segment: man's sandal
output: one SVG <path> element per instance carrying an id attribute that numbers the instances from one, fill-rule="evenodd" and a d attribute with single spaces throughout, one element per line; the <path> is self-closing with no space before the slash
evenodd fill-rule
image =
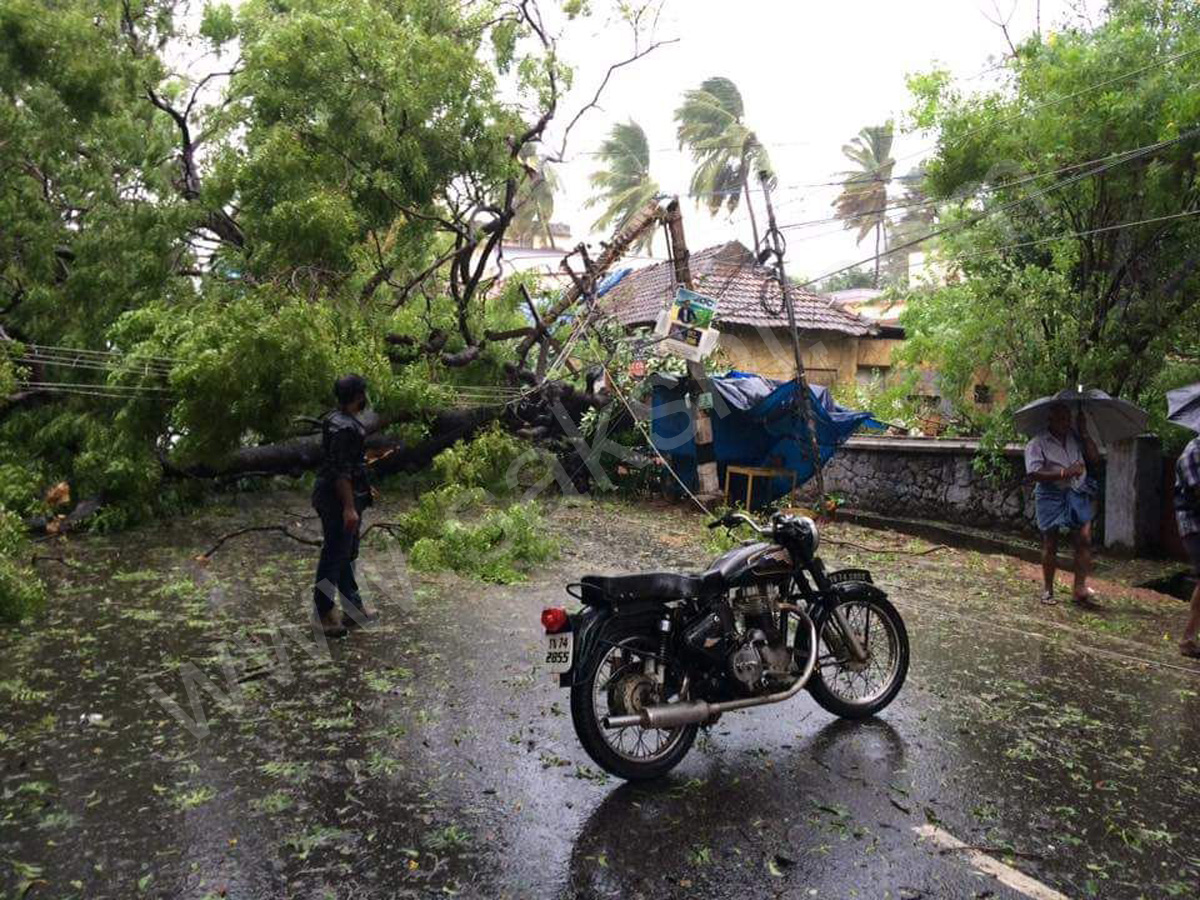
<path id="1" fill-rule="evenodd" d="M 1097 593 L 1089 587 L 1084 589 L 1083 593 L 1074 593 L 1072 599 L 1075 604 L 1086 607 L 1098 607 Z"/>
<path id="2" fill-rule="evenodd" d="M 1200 659 L 1200 644 L 1194 639 L 1184 639 L 1179 644 L 1179 649 L 1181 654 L 1185 657 L 1196 659 Z"/>
<path id="3" fill-rule="evenodd" d="M 1056 605 L 1058 601 L 1055 598 L 1051 590 L 1044 590 L 1041 595 L 1040 600 L 1041 604 L 1049 606 Z"/>

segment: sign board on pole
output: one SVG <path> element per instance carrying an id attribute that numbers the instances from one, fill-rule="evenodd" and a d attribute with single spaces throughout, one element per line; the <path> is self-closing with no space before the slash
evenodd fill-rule
<path id="1" fill-rule="evenodd" d="M 659 315 L 655 334 L 663 339 L 660 343 L 661 352 L 674 354 L 692 362 L 700 362 L 715 348 L 720 334 L 711 324 L 716 308 L 716 300 L 679 286 L 670 306 Z"/>

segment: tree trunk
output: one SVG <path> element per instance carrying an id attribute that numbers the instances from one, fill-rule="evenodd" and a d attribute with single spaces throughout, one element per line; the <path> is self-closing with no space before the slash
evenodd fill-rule
<path id="1" fill-rule="evenodd" d="M 317 468 L 322 458 L 321 436 L 315 435 L 282 442 L 236 450 L 218 463 L 200 463 L 179 468 L 164 462 L 167 475 L 200 478 L 229 478 L 252 475 L 297 475 Z M 431 436 L 422 442 L 411 445 L 396 437 L 376 433 L 368 435 L 367 450 L 381 450 L 385 453 L 372 467 L 375 473 L 383 475 L 404 471 L 414 471 L 430 464 L 436 455 L 459 440 L 469 437 L 482 426 L 498 417 L 502 411 L 494 408 L 473 408 L 462 410 L 448 410 L 438 414 L 430 428 Z"/>
<path id="2" fill-rule="evenodd" d="M 874 277 L 873 286 L 877 290 L 879 287 L 881 258 L 880 257 L 880 245 L 882 233 L 882 223 L 877 223 L 876 228 L 875 257 Z"/>
<path id="3" fill-rule="evenodd" d="M 753 252 L 757 255 L 759 248 L 759 234 L 754 213 L 748 182 L 744 180 L 743 184 L 746 206 L 749 216 L 754 244 L 753 247 Z"/>

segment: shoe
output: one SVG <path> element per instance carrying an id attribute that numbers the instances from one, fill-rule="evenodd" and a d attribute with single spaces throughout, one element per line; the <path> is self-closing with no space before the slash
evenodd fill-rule
<path id="1" fill-rule="evenodd" d="M 348 632 L 340 610 L 336 606 L 325 613 L 318 616 L 315 625 L 321 630 L 325 637 L 342 637 Z"/>
<path id="2" fill-rule="evenodd" d="M 1073 602 L 1077 605 L 1089 608 L 1099 608 L 1100 605 L 1097 599 L 1098 595 L 1092 588 L 1086 587 L 1082 593 L 1077 593 L 1073 594 Z"/>
<path id="3" fill-rule="evenodd" d="M 1040 602 L 1044 605 L 1056 605 L 1057 601 L 1054 596 L 1052 590 L 1044 590 L 1041 595 Z"/>
<path id="4" fill-rule="evenodd" d="M 379 616 L 378 611 L 364 602 L 359 605 L 354 605 L 353 609 L 347 609 L 343 614 L 343 621 L 346 628 L 353 628 L 371 625 L 377 621 Z"/>
<path id="5" fill-rule="evenodd" d="M 1196 659 L 1200 659 L 1200 644 L 1194 639 L 1185 639 L 1179 642 L 1180 653 L 1185 657 Z"/>

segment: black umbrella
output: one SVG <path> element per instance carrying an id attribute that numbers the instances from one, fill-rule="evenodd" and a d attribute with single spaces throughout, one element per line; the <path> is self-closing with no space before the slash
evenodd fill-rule
<path id="1" fill-rule="evenodd" d="M 1148 414 L 1129 402 L 1113 397 L 1098 389 L 1078 390 L 1066 389 L 1052 396 L 1040 398 L 1018 410 L 1014 415 L 1014 425 L 1024 433 L 1033 437 L 1047 430 L 1050 410 L 1060 403 L 1067 405 L 1074 413 L 1082 409 L 1091 434 L 1098 442 L 1106 445 L 1141 434 L 1147 428 Z"/>
<path id="2" fill-rule="evenodd" d="M 1167 392 L 1168 410 L 1168 421 L 1184 426 L 1196 432 L 1200 432 L 1200 383 L 1196 383 Z"/>

